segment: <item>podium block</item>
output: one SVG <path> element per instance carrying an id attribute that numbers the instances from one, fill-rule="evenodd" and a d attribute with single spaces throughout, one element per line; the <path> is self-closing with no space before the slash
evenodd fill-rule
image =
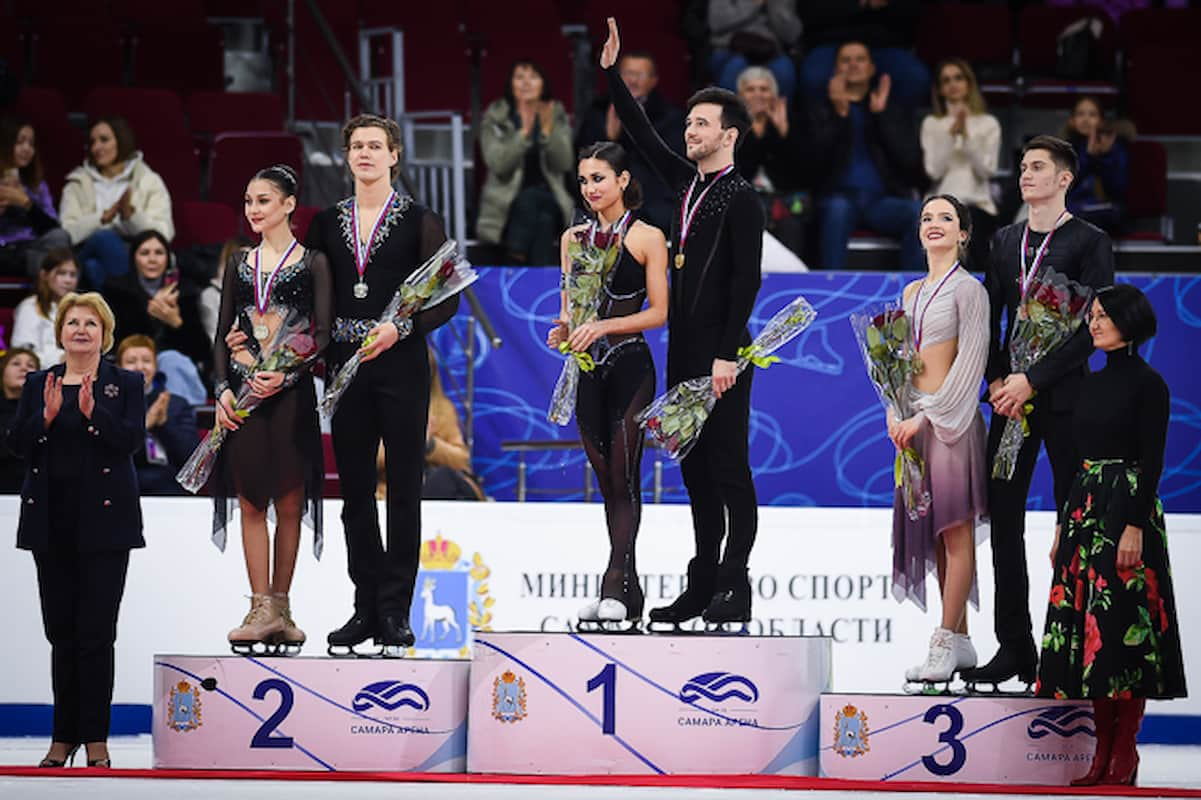
<path id="1" fill-rule="evenodd" d="M 1025 697 L 828 694 L 821 697 L 821 775 L 825 777 L 876 780 L 1006 783 L 1063 786 L 1089 769 L 1096 738 L 1090 702 L 1060 701 Z"/>
<path id="2" fill-rule="evenodd" d="M 278 658 L 158 655 L 154 660 L 154 694 L 152 731 L 155 768 L 195 768 L 462 772 L 465 767 L 469 665 L 468 661 L 375 659 Z"/>
<path id="3" fill-rule="evenodd" d="M 820 693 L 830 685 L 831 648 L 830 639 L 733 636 L 600 635 L 477 632 L 471 671 L 467 759 L 469 772 L 532 774 L 816 774 Z"/>

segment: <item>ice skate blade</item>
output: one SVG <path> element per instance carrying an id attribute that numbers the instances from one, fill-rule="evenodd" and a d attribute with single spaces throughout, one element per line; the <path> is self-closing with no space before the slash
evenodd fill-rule
<path id="1" fill-rule="evenodd" d="M 680 622 L 676 622 L 658 621 L 652 620 L 648 622 L 646 629 L 648 633 L 657 634 L 684 635 L 695 635 L 702 634 L 704 631 L 684 627 L 684 623 L 691 622 L 694 618 Z"/>
<path id="2" fill-rule="evenodd" d="M 383 658 L 394 659 L 404 658 L 407 653 L 408 646 L 396 644 L 389 644 L 385 645 L 380 645 L 380 651 L 379 656 Z"/>
<path id="3" fill-rule="evenodd" d="M 1027 683 L 1025 690 L 1009 690 L 1001 688 L 1000 684 L 1006 681 L 999 682 L 978 680 L 974 681 L 969 680 L 965 682 L 964 690 L 965 694 L 1005 697 L 1030 697 L 1034 695 L 1033 683 Z"/>
<path id="4" fill-rule="evenodd" d="M 749 634 L 749 621 L 713 621 L 705 620 L 705 626 L 704 633 L 712 635 L 736 636 Z"/>
<path id="5" fill-rule="evenodd" d="M 578 620 L 575 627 L 578 633 L 600 633 L 628 635 L 643 633 L 641 619 L 635 620 Z"/>
<path id="6" fill-rule="evenodd" d="M 904 681 L 903 690 L 906 695 L 944 696 L 950 696 L 960 694 L 951 688 L 952 679 L 942 681 L 924 681 L 920 680 L 910 681 Z"/>
<path id="7" fill-rule="evenodd" d="M 272 657 L 280 654 L 277 650 L 277 645 L 269 641 L 230 641 L 229 644 L 232 652 L 236 655 L 246 657 Z"/>
<path id="8" fill-rule="evenodd" d="M 354 649 L 362 644 L 358 645 L 328 645 L 327 649 L 327 653 L 330 657 L 337 658 L 377 658 L 382 656 L 378 646 L 371 650 L 358 651 Z"/>

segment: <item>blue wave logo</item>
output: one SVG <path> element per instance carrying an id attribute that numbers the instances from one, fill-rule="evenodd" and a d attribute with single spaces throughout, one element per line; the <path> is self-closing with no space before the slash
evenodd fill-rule
<path id="1" fill-rule="evenodd" d="M 409 707 L 419 711 L 429 710 L 430 700 L 426 692 L 418 685 L 387 680 L 370 684 L 359 690 L 354 697 L 353 706 L 355 711 L 362 712 L 375 707 L 388 711 L 394 711 L 403 707 Z"/>
<path id="2" fill-rule="evenodd" d="M 701 674 L 689 679 L 681 688 L 678 695 L 680 700 L 690 704 L 703 699 L 716 703 L 720 703 L 733 698 L 749 703 L 755 703 L 759 698 L 759 690 L 751 680 L 743 676 L 721 671 Z"/>
<path id="3" fill-rule="evenodd" d="M 1094 719 L 1091 710 L 1075 706 L 1062 706 L 1047 710 L 1030 721 L 1026 732 L 1030 739 L 1039 739 L 1052 735 L 1069 738 L 1079 735 L 1095 737 Z"/>

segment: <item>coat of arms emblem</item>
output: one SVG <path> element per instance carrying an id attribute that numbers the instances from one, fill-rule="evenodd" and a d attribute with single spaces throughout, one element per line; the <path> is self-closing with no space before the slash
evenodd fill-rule
<path id="1" fill-rule="evenodd" d="M 492 711 L 494 718 L 502 722 L 515 723 L 527 717 L 527 709 L 524 679 L 515 675 L 512 671 L 507 670 L 494 680 L 493 705 Z"/>
<path id="2" fill-rule="evenodd" d="M 167 708 L 168 715 L 167 724 L 169 728 L 178 732 L 186 732 L 194 730 L 200 727 L 202 723 L 200 690 L 198 686 L 192 686 L 186 679 L 172 687 Z"/>
<path id="3" fill-rule="evenodd" d="M 842 757 L 857 757 L 866 753 L 870 750 L 869 741 L 869 729 L 867 716 L 864 711 L 857 709 L 854 705 L 848 704 L 835 714 L 833 750 Z"/>

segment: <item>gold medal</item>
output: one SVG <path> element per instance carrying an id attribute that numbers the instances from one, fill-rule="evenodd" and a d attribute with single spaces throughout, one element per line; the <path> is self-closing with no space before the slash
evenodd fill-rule
<path id="1" fill-rule="evenodd" d="M 675 256 L 674 260 L 674 264 L 676 269 L 680 269 L 684 267 L 685 263 L 685 254 L 682 252 L 678 252 Z"/>

